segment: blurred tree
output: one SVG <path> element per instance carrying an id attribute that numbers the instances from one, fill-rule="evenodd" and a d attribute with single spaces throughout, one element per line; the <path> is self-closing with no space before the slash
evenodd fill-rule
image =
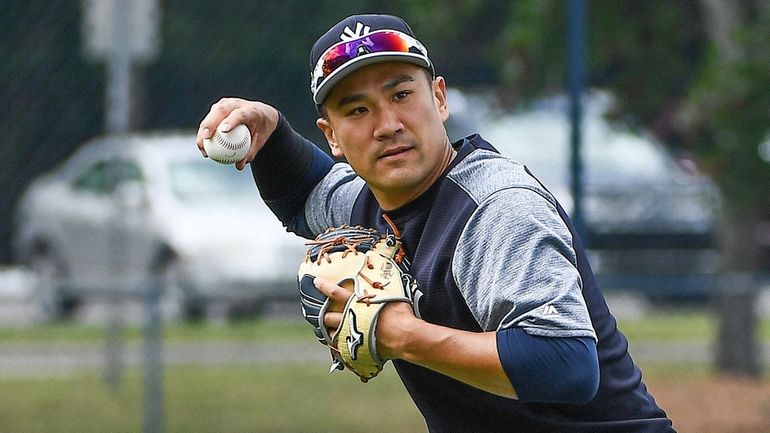
<path id="1" fill-rule="evenodd" d="M 494 83 L 497 77 L 494 67 L 494 47 L 487 43 L 502 29 L 510 7 L 507 1 L 454 1 L 439 8 L 430 2 L 401 0 L 386 3 L 372 0 L 353 0 L 346 2 L 310 2 L 299 0 L 267 1 L 240 3 L 237 8 L 225 8 L 210 0 L 165 0 L 163 4 L 163 55 L 147 72 L 149 102 L 146 115 L 147 127 L 161 127 L 171 125 L 188 126 L 196 124 L 210 105 L 223 96 L 239 96 L 264 100 L 279 107 L 292 122 L 294 127 L 320 144 L 326 143 L 315 127 L 316 114 L 309 92 L 309 51 L 316 38 L 343 17 L 356 13 L 392 13 L 404 17 L 430 49 L 430 54 L 440 72 L 460 84 Z M 472 54 L 468 56 L 456 56 L 457 50 Z"/>
<path id="2" fill-rule="evenodd" d="M 164 0 L 160 57 L 138 73 L 143 109 L 138 109 L 138 129 L 171 128 L 192 129 L 218 97 L 234 95 L 262 99 L 279 106 L 298 130 L 323 143 L 313 124 L 316 116 L 308 91 L 308 50 L 318 35 L 345 15 L 367 11 L 403 15 L 426 44 L 439 71 L 453 86 L 504 85 L 502 94 L 509 103 L 525 102 L 538 95 L 563 91 L 565 80 L 565 2 L 558 0 L 448 0 L 439 6 L 435 2 L 400 0 L 385 3 L 373 0 L 327 1 L 275 0 L 224 5 L 210 0 Z M 767 130 L 770 87 L 768 1 L 683 0 L 641 2 L 625 0 L 594 0 L 589 3 L 589 84 L 612 90 L 618 97 L 614 118 L 638 128 L 648 128 L 674 149 L 697 154 L 702 166 L 721 184 L 731 214 L 740 222 L 770 214 L 769 163 L 758 156 L 757 144 L 770 141 Z M 102 131 L 103 65 L 85 60 L 80 48 L 80 14 L 78 1 L 8 0 L 0 17 L 0 52 L 5 60 L 0 66 L 0 94 L 5 102 L 0 117 L 4 133 L 0 149 L 0 262 L 8 259 L 8 236 L 14 200 L 32 177 L 66 157 L 82 141 Z M 754 266 L 754 254 L 743 254 L 745 269 Z M 726 64 L 724 57 L 743 52 Z"/>
<path id="3" fill-rule="evenodd" d="M 447 78 L 449 85 L 466 87 L 479 86 L 489 87 L 499 81 L 500 76 L 497 66 L 499 55 L 499 46 L 500 36 L 508 21 L 514 2 L 507 0 L 451 0 L 444 2 L 439 6 L 434 2 L 422 1 L 399 0 L 390 2 L 390 12 L 400 15 L 408 21 L 417 35 L 428 48 L 431 59 L 436 65 L 437 73 Z"/>
<path id="4" fill-rule="evenodd" d="M 589 5 L 589 86 L 610 89 L 618 99 L 610 117 L 631 127 L 649 130 L 674 151 L 694 154 L 703 170 L 715 179 L 723 192 L 726 222 L 722 244 L 725 270 L 731 273 L 756 272 L 760 265 L 760 247 L 755 231 L 761 218 L 770 218 L 770 162 L 759 155 L 770 139 L 770 3 L 760 0 L 685 0 L 658 2 L 594 0 Z M 504 54 L 500 58 L 504 100 L 510 103 L 525 102 L 542 93 L 562 92 L 565 80 L 565 7 L 562 1 L 522 0 L 516 2 L 503 37 Z M 752 297 L 731 306 L 734 323 L 736 314 L 752 319 Z M 753 349 L 742 345 L 748 337 L 740 337 L 730 352 L 741 354 Z M 745 326 L 735 332 L 752 332 Z M 744 372 L 756 367 L 745 366 Z"/>
<path id="5" fill-rule="evenodd" d="M 0 264 L 11 259 L 10 247 L 14 204 L 31 178 L 50 168 L 69 155 L 79 143 L 100 131 L 103 116 L 101 111 L 102 71 L 98 65 L 89 64 L 81 55 L 78 27 L 79 3 L 64 0 L 48 1 L 9 0 L 3 2 L 0 18 L 0 91 L 0 129 L 2 133 L 0 140 Z"/>
<path id="6" fill-rule="evenodd" d="M 730 218 L 736 219 L 753 218 L 770 215 L 770 161 L 761 157 L 760 148 L 770 137 L 770 3 L 762 1 L 735 3 L 716 0 L 701 0 L 707 13 L 711 45 L 696 83 L 689 94 L 685 109 L 687 122 L 683 125 L 681 134 L 687 145 L 696 149 L 702 157 L 706 167 L 719 181 L 730 204 Z M 747 269 L 755 265 L 750 261 L 740 265 Z"/>
<path id="7" fill-rule="evenodd" d="M 753 272 L 758 266 L 762 253 L 758 240 L 757 230 L 762 219 L 770 216 L 770 160 L 760 157 L 760 146 L 770 138 L 770 22 L 770 4 L 764 1 L 732 3 L 721 0 L 701 0 L 708 25 L 711 46 L 702 71 L 687 101 L 689 113 L 682 135 L 701 155 L 708 170 L 718 181 L 729 204 L 726 215 L 728 223 L 723 242 L 727 268 L 735 272 Z M 750 287 L 751 282 L 742 283 L 739 279 L 737 287 L 731 287 L 736 293 L 725 293 L 720 300 L 723 317 L 717 354 L 717 365 L 724 370 L 746 372 L 756 375 L 760 373 L 758 345 L 755 340 L 747 341 L 746 335 L 752 336 L 756 331 L 756 293 L 739 285 L 744 284 Z"/>
<path id="8" fill-rule="evenodd" d="M 225 95 L 262 99 L 279 107 L 299 131 L 323 146 L 325 142 L 315 127 L 316 114 L 309 93 L 309 50 L 317 37 L 344 16 L 356 13 L 393 13 L 404 17 L 431 49 L 431 55 L 441 73 L 456 85 L 493 84 L 497 78 L 495 67 L 496 46 L 490 43 L 505 25 L 510 7 L 509 1 L 452 0 L 439 6 L 429 1 L 397 0 L 385 3 L 373 0 L 350 0 L 346 2 L 290 0 L 266 0 L 251 2 L 223 3 L 210 0 L 162 0 L 161 4 L 161 53 L 150 65 L 134 66 L 132 122 L 133 129 L 183 129 L 192 132 L 211 104 Z M 0 110 L 0 127 L 4 133 L 0 143 L 0 264 L 11 260 L 12 217 L 18 197 L 31 180 L 70 155 L 84 141 L 104 132 L 104 63 L 84 58 L 81 40 L 81 2 L 62 0 L 6 0 L 0 18 L 0 94 L 5 103 Z"/>
<path id="9" fill-rule="evenodd" d="M 667 2 L 649 2 L 593 0 L 589 9 L 589 85 L 611 90 L 618 99 L 610 116 L 632 127 L 650 130 L 673 151 L 694 153 L 703 169 L 718 182 L 724 194 L 728 217 L 747 227 L 748 219 L 770 214 L 770 164 L 760 156 L 760 145 L 769 139 L 770 123 L 770 4 L 762 1 L 683 0 Z M 516 3 L 504 35 L 505 53 L 498 59 L 503 73 L 502 97 L 510 103 L 525 103 L 539 94 L 563 92 L 566 71 L 564 21 L 564 5 L 561 1 L 521 0 Z M 743 270 L 756 269 L 758 255 L 745 245 L 741 253 Z"/>
<path id="10" fill-rule="evenodd" d="M 602 0 L 588 1 L 588 48 L 589 86 L 611 89 L 618 99 L 614 113 L 617 119 L 636 127 L 651 127 L 670 118 L 671 107 L 677 106 L 697 77 L 693 74 L 701 67 L 706 49 L 705 33 L 696 0 L 682 0 L 671 2 L 645 2 Z M 524 103 L 538 95 L 563 92 L 566 72 L 566 8 L 563 1 L 543 0 L 521 0 L 516 2 L 502 38 L 503 55 L 497 59 L 502 72 L 503 96 L 508 103 Z"/>

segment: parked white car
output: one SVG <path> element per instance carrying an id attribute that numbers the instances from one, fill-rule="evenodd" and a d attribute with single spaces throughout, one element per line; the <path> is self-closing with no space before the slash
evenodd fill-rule
<path id="1" fill-rule="evenodd" d="M 95 139 L 85 144 L 59 168 L 35 180 L 22 197 L 15 220 L 14 251 L 19 262 L 29 267 L 37 277 L 36 299 L 50 318 L 64 318 L 72 314 L 82 298 L 93 293 L 109 293 L 144 290 L 150 284 L 165 288 L 165 300 L 176 304 L 186 317 L 200 317 L 207 302 L 215 299 L 241 304 L 277 296 L 293 296 L 296 289 L 296 269 L 305 252 L 304 240 L 286 231 L 260 198 L 249 169 L 238 172 L 233 165 L 224 166 L 203 158 L 195 147 L 193 135 L 175 133 L 154 133 Z"/>

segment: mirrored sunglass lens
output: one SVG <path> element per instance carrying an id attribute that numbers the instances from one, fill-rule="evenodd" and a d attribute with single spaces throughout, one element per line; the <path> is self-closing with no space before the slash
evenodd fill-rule
<path id="1" fill-rule="evenodd" d="M 348 61 L 360 55 L 369 53 L 390 51 L 403 52 L 408 52 L 409 48 L 407 42 L 401 37 L 394 33 L 376 33 L 363 38 L 343 43 L 333 48 L 324 56 L 323 69 L 324 76 L 328 75 Z"/>
<path id="2" fill-rule="evenodd" d="M 326 76 L 330 74 L 353 57 L 346 55 L 343 53 L 339 55 L 333 56 L 329 55 L 324 62 L 323 69 L 323 75 Z"/>

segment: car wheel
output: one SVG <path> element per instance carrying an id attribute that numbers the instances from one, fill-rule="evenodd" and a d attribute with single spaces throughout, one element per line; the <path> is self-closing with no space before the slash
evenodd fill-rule
<path id="1" fill-rule="evenodd" d="M 180 317 L 185 320 L 196 322 L 205 319 L 205 305 L 202 299 L 198 296 L 193 288 L 184 279 L 180 264 L 176 258 L 170 258 L 162 261 L 159 272 L 159 280 L 162 285 L 163 295 L 161 299 L 161 308 L 165 316 L 174 317 Z"/>
<path id="2" fill-rule="evenodd" d="M 42 319 L 46 321 L 58 321 L 72 319 L 81 301 L 79 297 L 68 291 L 66 282 L 68 278 L 63 265 L 49 252 L 38 252 L 33 255 L 29 261 L 29 267 L 35 278 L 32 297 Z"/>

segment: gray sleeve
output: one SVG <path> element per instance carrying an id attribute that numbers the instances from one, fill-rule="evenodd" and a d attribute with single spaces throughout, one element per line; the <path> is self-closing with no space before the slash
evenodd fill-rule
<path id="1" fill-rule="evenodd" d="M 364 181 L 354 173 L 351 167 L 345 163 L 336 163 L 326 176 L 313 188 L 305 204 L 305 217 L 309 227 L 313 233 L 317 235 L 329 227 L 349 224 L 354 203 L 364 185 Z"/>
<path id="2" fill-rule="evenodd" d="M 526 188 L 510 188 L 497 192 L 483 201 L 468 222 L 460 238 L 453 258 L 452 271 L 457 285 L 481 327 L 487 331 L 516 327 L 523 328 L 532 335 L 556 337 L 587 337 L 596 338 L 581 291 L 582 285 L 570 232 L 547 193 Z"/>

